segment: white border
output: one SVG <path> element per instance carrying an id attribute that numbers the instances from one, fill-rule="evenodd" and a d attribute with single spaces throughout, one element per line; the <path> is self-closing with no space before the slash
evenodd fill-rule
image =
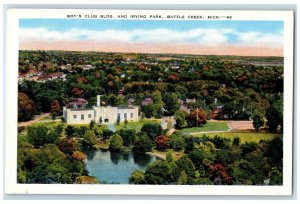
<path id="1" fill-rule="evenodd" d="M 225 11 L 189 10 L 190 11 L 177 10 L 103 10 L 44 9 L 7 9 L 7 28 L 6 32 L 7 40 L 6 77 L 6 107 L 5 111 L 6 115 L 5 136 L 5 193 L 12 194 L 80 194 L 135 195 L 291 195 L 292 191 L 292 148 L 293 92 L 293 12 L 287 11 Z M 90 14 L 109 13 L 113 15 L 122 14 L 159 14 L 164 15 L 168 14 L 211 15 L 232 15 L 234 20 L 280 20 L 284 21 L 284 63 L 285 67 L 284 72 L 284 142 L 284 157 L 283 186 L 203 186 L 199 185 L 183 186 L 167 185 L 163 186 L 155 185 L 89 185 L 37 184 L 17 184 L 16 180 L 17 158 L 17 127 L 17 101 L 18 51 L 19 45 L 18 34 L 19 18 L 66 18 L 66 14 L 72 14 L 79 13 L 83 15 Z"/>

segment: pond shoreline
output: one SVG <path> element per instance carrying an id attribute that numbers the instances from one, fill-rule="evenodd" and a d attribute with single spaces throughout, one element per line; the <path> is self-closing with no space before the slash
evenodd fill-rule
<path id="1" fill-rule="evenodd" d="M 157 158 L 162 160 L 166 160 L 166 155 L 152 152 L 146 152 L 145 154 L 151 155 L 156 157 Z"/>

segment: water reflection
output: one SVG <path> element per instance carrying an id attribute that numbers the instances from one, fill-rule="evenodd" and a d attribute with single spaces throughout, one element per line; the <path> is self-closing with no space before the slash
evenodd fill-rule
<path id="1" fill-rule="evenodd" d="M 117 165 L 118 164 L 122 157 L 122 153 L 118 152 L 110 152 L 110 156 L 111 162 Z"/>
<path id="2" fill-rule="evenodd" d="M 101 183 L 112 183 L 129 184 L 129 178 L 131 174 L 134 170 L 139 170 L 143 171 L 146 169 L 147 165 L 156 160 L 156 158 L 150 155 L 143 154 L 139 153 L 127 152 L 110 152 L 109 150 L 105 151 L 99 150 L 84 150 L 87 155 L 87 159 L 85 160 L 86 166 L 90 176 L 96 176 Z"/>

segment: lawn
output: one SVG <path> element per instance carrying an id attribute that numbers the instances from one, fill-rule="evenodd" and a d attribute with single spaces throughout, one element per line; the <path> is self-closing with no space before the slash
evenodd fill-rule
<path id="1" fill-rule="evenodd" d="M 209 121 L 202 127 L 197 127 L 187 128 L 180 130 L 180 132 L 185 133 L 191 133 L 200 132 L 217 131 L 228 131 L 229 127 L 228 128 L 227 122 L 209 122 Z"/>
<path id="2" fill-rule="evenodd" d="M 271 140 L 275 138 L 282 137 L 282 134 L 261 133 L 250 132 L 222 132 L 218 133 L 205 133 L 206 136 L 210 137 L 214 137 L 216 135 L 233 140 L 234 137 L 239 137 L 241 143 L 250 142 L 257 142 L 257 143 L 261 140 Z M 197 136 L 203 136 L 205 134 L 198 134 L 200 135 L 194 135 Z"/>
<path id="3" fill-rule="evenodd" d="M 144 119 L 144 121 L 132 122 L 128 122 L 128 123 L 126 126 L 124 122 L 118 125 L 115 125 L 116 130 L 125 129 L 133 129 L 137 132 L 139 132 L 144 124 L 149 123 L 156 123 L 160 124 L 160 119 Z"/>
<path id="4" fill-rule="evenodd" d="M 52 128 L 64 123 L 60 122 L 62 121 L 58 121 L 44 122 L 41 121 L 37 122 L 31 125 L 32 126 L 34 127 L 42 125 L 40 126 L 44 126 L 48 128 Z"/>
<path id="5" fill-rule="evenodd" d="M 185 155 L 184 151 L 183 150 L 179 151 L 178 152 L 172 149 L 167 149 L 163 151 L 160 151 L 156 149 L 154 149 L 153 152 L 154 154 L 159 155 L 166 157 L 169 152 L 171 153 L 174 159 L 174 160 L 178 160 L 180 158 L 184 155 Z"/>

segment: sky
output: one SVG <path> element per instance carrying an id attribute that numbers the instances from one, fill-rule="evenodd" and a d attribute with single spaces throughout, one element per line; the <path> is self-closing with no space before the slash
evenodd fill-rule
<path id="1" fill-rule="evenodd" d="M 116 20 L 112 19 L 108 20 L 98 19 L 93 20 L 65 19 L 20 19 L 19 26 L 20 50 L 53 50 L 88 51 L 117 52 L 160 53 L 190 54 L 213 55 L 233 55 L 256 56 L 283 56 L 283 28 L 284 26 L 282 21 L 219 21 L 159 20 Z"/>

